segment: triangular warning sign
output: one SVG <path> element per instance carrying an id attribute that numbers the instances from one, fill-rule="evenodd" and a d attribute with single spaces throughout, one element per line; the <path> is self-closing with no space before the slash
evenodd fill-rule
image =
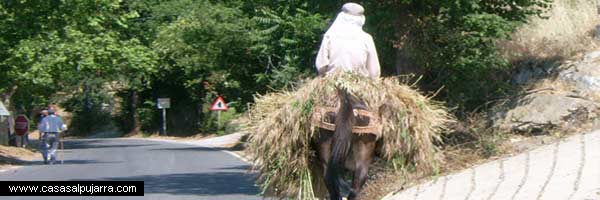
<path id="1" fill-rule="evenodd" d="M 227 111 L 229 109 L 226 102 L 225 101 L 221 96 L 218 96 L 213 103 L 210 109 L 212 111 Z"/>

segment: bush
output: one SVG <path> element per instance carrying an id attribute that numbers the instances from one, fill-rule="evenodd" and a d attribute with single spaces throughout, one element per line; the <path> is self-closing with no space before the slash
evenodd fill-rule
<path id="1" fill-rule="evenodd" d="M 471 14 L 460 18 L 460 25 L 454 25 L 455 23 L 439 21 L 432 21 L 425 25 L 420 34 L 421 48 L 415 49 L 417 58 L 429 73 L 426 82 L 432 83 L 434 87 L 445 87 L 442 98 L 451 104 L 470 109 L 483 104 L 491 97 L 501 95 L 507 90 L 507 86 L 504 82 L 508 74 L 509 62 L 499 54 L 496 44 L 497 39 L 507 39 L 514 29 L 515 24 L 497 15 L 489 14 Z"/>
<path id="2" fill-rule="evenodd" d="M 95 132 L 113 128 L 115 125 L 112 116 L 112 109 L 111 105 L 114 105 L 110 96 L 102 91 L 93 91 L 91 90 L 81 95 L 75 95 L 62 104 L 66 111 L 73 113 L 69 132 L 75 135 L 86 136 Z"/>

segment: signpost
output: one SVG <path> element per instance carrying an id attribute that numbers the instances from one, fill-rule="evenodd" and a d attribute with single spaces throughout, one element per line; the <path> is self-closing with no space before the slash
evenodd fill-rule
<path id="1" fill-rule="evenodd" d="M 157 101 L 157 105 L 158 109 L 162 109 L 162 118 L 163 122 L 162 125 L 162 129 L 163 135 L 167 135 L 166 115 L 166 109 L 170 108 L 170 98 L 158 98 Z"/>
<path id="2" fill-rule="evenodd" d="M 218 123 L 218 127 L 220 130 L 220 125 L 221 125 L 220 121 L 221 115 L 221 111 L 227 111 L 229 108 L 226 102 L 222 96 L 218 96 L 213 103 L 210 109 L 212 111 L 217 111 Z"/>
<path id="3" fill-rule="evenodd" d="M 15 120 L 15 133 L 20 136 L 26 135 L 28 133 L 29 129 L 29 120 L 25 115 L 21 114 L 20 116 L 19 114 Z"/>

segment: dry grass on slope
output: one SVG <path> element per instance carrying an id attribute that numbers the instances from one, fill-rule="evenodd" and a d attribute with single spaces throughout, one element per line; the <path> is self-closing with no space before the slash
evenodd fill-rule
<path id="1" fill-rule="evenodd" d="M 503 50 L 508 53 L 511 60 L 521 60 L 528 57 L 543 58 L 549 58 L 554 57 L 567 58 L 588 50 L 596 48 L 599 46 L 598 42 L 594 41 L 595 27 L 600 24 L 600 20 L 597 9 L 598 3 L 594 0 L 556 0 L 550 10 L 542 15 L 546 18 L 532 18 L 529 23 L 524 25 L 512 36 L 512 40 L 507 42 L 502 42 Z"/>
<path id="2" fill-rule="evenodd" d="M 41 155 L 40 153 L 28 148 L 23 148 L 4 146 L 0 145 L 0 169 L 11 166 L 12 165 L 19 165 L 24 164 L 29 161 L 32 161 L 37 159 L 41 159 Z"/>

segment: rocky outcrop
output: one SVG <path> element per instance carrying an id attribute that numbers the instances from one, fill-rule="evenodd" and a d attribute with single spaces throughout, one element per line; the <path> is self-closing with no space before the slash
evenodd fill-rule
<path id="1" fill-rule="evenodd" d="M 533 133 L 543 132 L 551 128 L 576 125 L 584 121 L 592 120 L 596 117 L 596 112 L 599 108 L 596 102 L 583 99 L 565 96 L 561 94 L 556 94 L 536 93 L 518 99 L 513 104 L 503 111 L 497 112 L 493 119 L 495 127 L 505 130 L 509 130 L 521 132 L 535 132 Z"/>
<path id="2" fill-rule="evenodd" d="M 584 57 L 583 61 L 572 64 L 562 68 L 559 74 L 558 78 L 562 81 L 566 82 L 571 83 L 576 86 L 578 92 L 583 93 L 586 95 L 591 95 L 591 93 L 600 93 L 600 50 L 589 54 Z"/>
<path id="3" fill-rule="evenodd" d="M 529 85 L 544 82 L 532 90 L 537 91 L 516 97 L 503 104 L 496 107 L 495 111 L 490 113 L 490 118 L 493 126 L 498 129 L 519 132 L 542 133 L 552 128 L 576 127 L 589 122 L 597 118 L 600 110 L 600 51 L 596 51 L 588 54 L 576 61 L 567 63 L 551 69 L 545 69 L 541 72 L 534 71 L 530 73 L 526 72 L 521 72 L 513 79 L 520 83 L 527 82 L 524 78 L 528 76 L 532 73 L 539 77 L 539 73 L 549 72 L 546 77 L 535 81 L 536 83 L 529 82 Z"/>

